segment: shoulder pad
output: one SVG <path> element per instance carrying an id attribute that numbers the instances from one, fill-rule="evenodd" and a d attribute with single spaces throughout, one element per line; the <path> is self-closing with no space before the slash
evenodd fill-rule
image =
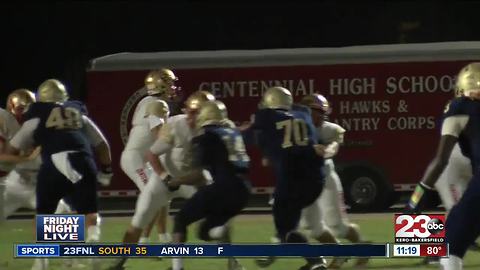
<path id="1" fill-rule="evenodd" d="M 80 111 L 81 114 L 88 116 L 88 111 L 87 107 L 83 102 L 76 100 L 69 100 L 63 103 L 65 107 L 70 107 L 75 108 Z"/>
<path id="2" fill-rule="evenodd" d="M 311 113 L 311 109 L 309 107 L 299 104 L 293 104 L 292 107 L 292 111 L 297 111 L 304 112 L 309 114 Z"/>

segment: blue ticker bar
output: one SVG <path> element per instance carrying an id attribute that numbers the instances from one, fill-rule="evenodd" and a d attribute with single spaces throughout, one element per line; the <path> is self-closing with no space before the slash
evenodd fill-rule
<path id="1" fill-rule="evenodd" d="M 188 244 L 182 245 L 148 245 L 118 244 L 97 244 L 93 245 L 81 244 L 58 244 L 54 245 L 32 244 L 20 244 L 16 246 L 16 257 L 35 257 L 39 256 L 46 257 L 160 257 L 239 257 L 258 257 L 265 256 L 288 257 L 315 257 L 320 256 L 335 257 L 339 256 L 344 257 L 388 257 L 388 251 L 387 244 L 332 245 L 332 244 L 325 245 L 315 244 L 258 244 L 231 245 L 227 244 L 209 245 L 192 245 Z"/>

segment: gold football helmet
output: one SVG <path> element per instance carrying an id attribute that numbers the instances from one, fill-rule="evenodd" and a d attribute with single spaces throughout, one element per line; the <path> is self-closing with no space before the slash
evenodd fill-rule
<path id="1" fill-rule="evenodd" d="M 207 102 L 208 101 L 213 101 L 215 100 L 215 96 L 209 92 L 207 91 L 200 90 L 193 93 L 189 96 L 185 102 L 185 108 L 191 110 L 195 110 L 200 109 L 203 103 Z"/>
<path id="2" fill-rule="evenodd" d="M 145 79 L 145 87 L 147 90 L 148 95 L 159 95 L 165 98 L 171 98 L 175 96 L 177 87 L 173 83 L 179 79 L 175 75 L 172 70 L 163 68 L 162 69 L 150 71 Z"/>
<path id="3" fill-rule="evenodd" d="M 315 93 L 316 94 L 311 94 L 303 97 L 299 104 L 301 104 L 315 110 L 319 110 L 320 111 L 324 114 L 329 114 L 331 111 L 330 105 L 328 101 L 323 95 Z"/>
<path id="4" fill-rule="evenodd" d="M 260 104 L 260 108 L 279 109 L 283 109 L 290 110 L 293 102 L 293 99 L 291 93 L 288 89 L 281 87 L 271 87 L 266 90 L 263 96 Z"/>
<path id="5" fill-rule="evenodd" d="M 6 110 L 10 112 L 15 115 L 18 120 L 23 114 L 23 113 L 27 111 L 29 106 L 36 101 L 34 93 L 30 91 L 27 89 L 18 89 L 10 93 L 7 99 Z"/>
<path id="6" fill-rule="evenodd" d="M 39 102 L 62 102 L 67 101 L 69 97 L 65 87 L 63 83 L 56 79 L 48 79 L 41 84 L 38 89 L 37 96 Z"/>
<path id="7" fill-rule="evenodd" d="M 151 115 L 154 116 L 161 118 L 165 121 L 168 117 L 170 112 L 169 109 L 168 104 L 163 100 L 158 99 L 147 104 L 145 115 L 145 117 L 147 117 Z"/>
<path id="8" fill-rule="evenodd" d="M 455 96 L 458 97 L 463 95 L 469 97 L 471 92 L 480 92 L 480 62 L 473 62 L 462 68 L 459 73 L 457 77 L 455 91 Z"/>
<path id="9" fill-rule="evenodd" d="M 196 127 L 202 127 L 207 125 L 216 124 L 223 124 L 227 119 L 227 110 L 225 105 L 223 102 L 216 100 L 212 101 L 207 101 L 203 103 L 201 107 L 198 115 L 196 119 Z"/>

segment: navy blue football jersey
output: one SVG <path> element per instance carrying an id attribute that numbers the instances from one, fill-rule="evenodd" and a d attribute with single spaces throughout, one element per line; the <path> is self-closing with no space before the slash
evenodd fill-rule
<path id="1" fill-rule="evenodd" d="M 227 127 L 215 125 L 210 125 L 203 128 L 203 134 L 195 137 L 192 141 L 195 155 L 194 160 L 195 164 L 206 169 L 211 173 L 214 182 L 231 181 L 234 175 L 248 173 L 250 159 L 246 152 L 242 136 L 238 130 Z"/>
<path id="2" fill-rule="evenodd" d="M 480 101 L 475 100 L 465 97 L 458 97 L 460 98 L 453 99 L 447 107 L 444 114 L 443 119 L 444 120 L 450 117 L 467 117 L 468 120 L 465 126 L 459 126 L 458 142 L 464 155 L 470 158 L 473 167 L 480 165 Z"/>
<path id="3" fill-rule="evenodd" d="M 295 110 L 290 111 L 269 109 L 260 109 L 255 114 L 253 123 L 250 128 L 243 133 L 246 141 L 250 144 L 257 144 L 267 158 L 274 158 L 289 152 L 300 152 L 312 149 L 312 146 L 316 140 L 316 131 L 313 125 L 310 115 L 306 112 Z"/>
<path id="4" fill-rule="evenodd" d="M 276 196 L 281 196 L 287 194 L 292 185 L 298 184 L 304 181 L 323 181 L 323 176 L 322 169 L 324 160 L 315 153 L 313 146 L 316 142 L 317 134 L 308 111 L 296 110 L 291 111 L 270 109 L 261 109 L 256 112 L 254 120 L 250 128 L 244 131 L 243 135 L 249 143 L 254 142 L 260 149 L 263 155 L 268 158 L 276 176 Z"/>
<path id="5" fill-rule="evenodd" d="M 60 152 L 70 150 L 83 152 L 91 154 L 91 148 L 87 137 L 82 129 L 84 124 L 81 111 L 75 106 L 71 106 L 71 104 L 49 103 L 38 102 L 32 104 L 26 114 L 26 120 L 39 119 L 39 122 L 33 134 L 34 145 L 42 147 L 42 156 L 43 160 L 49 160 L 50 155 Z"/>

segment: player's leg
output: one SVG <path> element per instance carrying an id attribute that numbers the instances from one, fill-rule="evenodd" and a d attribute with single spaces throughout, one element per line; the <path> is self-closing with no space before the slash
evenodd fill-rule
<path id="1" fill-rule="evenodd" d="M 170 199 L 170 194 L 167 188 L 156 174 L 152 174 L 143 192 L 141 192 L 136 203 L 135 213 L 130 224 L 123 237 L 123 243 L 138 243 L 143 230 L 153 219 L 160 208 L 167 205 Z M 115 270 L 118 269 L 124 269 L 123 266 L 127 259 L 125 258 L 116 259 L 113 264 L 109 269 Z"/>
<path id="2" fill-rule="evenodd" d="M 322 243 L 339 243 L 335 238 L 331 232 L 328 227 L 325 226 L 324 217 L 322 211 L 320 207 L 320 199 L 321 195 L 316 201 L 302 210 L 302 219 L 304 220 L 305 226 L 309 228 L 310 230 L 311 237 Z M 324 192 L 322 190 L 322 195 Z"/>
<path id="3" fill-rule="evenodd" d="M 209 214 L 206 217 L 199 228 L 199 238 L 205 241 L 217 241 L 221 243 L 231 243 L 231 237 L 230 230 L 231 226 L 226 223 L 241 212 L 247 204 L 250 193 L 250 188 L 240 179 L 236 179 L 238 184 L 239 185 L 234 185 L 235 181 L 230 181 L 232 186 L 221 188 L 222 187 L 212 188 L 208 198 L 207 205 Z M 227 263 L 228 270 L 241 270 L 245 268 L 233 257 L 229 257 Z M 217 202 L 223 202 L 220 204 Z"/>
<path id="4" fill-rule="evenodd" d="M 0 224 L 5 221 L 7 216 L 5 212 L 4 212 L 5 198 L 5 188 L 6 190 L 5 183 L 5 176 L 3 175 L 1 176 L 0 177 L 0 205 L 1 203 L 0 212 Z M 0 174 L 3 174 L 2 170 L 1 172 L 0 170 Z"/>
<path id="5" fill-rule="evenodd" d="M 273 207 L 274 219 L 275 226 L 278 232 L 279 237 L 282 243 L 307 243 L 308 241 L 306 237 L 301 233 L 296 230 L 300 219 L 302 209 L 305 205 L 296 200 L 293 201 L 289 199 L 281 199 L 275 198 L 275 202 Z M 305 258 L 307 264 L 299 269 L 324 269 L 325 265 L 323 259 L 319 258 Z M 264 267 L 269 265 L 264 265 L 258 264 Z M 313 200 L 309 202 L 312 203 Z M 315 268 L 318 266 L 319 268 Z"/>
<path id="6" fill-rule="evenodd" d="M 120 166 L 122 170 L 135 184 L 141 193 L 143 191 L 148 181 L 149 175 L 149 170 L 146 166 L 143 154 L 138 151 L 130 150 L 124 150 L 121 155 Z M 147 242 L 152 229 L 155 223 L 156 219 L 152 219 L 152 221 L 144 228 L 142 236 L 138 242 L 143 243 Z"/>
<path id="7" fill-rule="evenodd" d="M 72 185 L 70 192 L 65 197 L 69 199 L 69 204 L 80 214 L 85 214 L 86 239 L 86 243 L 95 243 L 100 241 L 101 235 L 101 230 L 100 217 L 98 213 L 97 182 L 96 168 L 93 159 L 82 153 L 69 153 L 69 159 L 73 168 L 82 174 L 82 179 Z M 100 264 L 101 260 L 95 259 L 91 259 L 92 269 L 96 270 L 101 268 Z"/>
<path id="8" fill-rule="evenodd" d="M 208 195 L 211 189 L 211 186 L 205 186 L 201 188 L 189 199 L 187 201 L 179 212 L 175 215 L 174 220 L 174 224 L 172 238 L 172 242 L 177 244 L 186 242 L 187 238 L 187 228 L 190 224 L 203 218 L 207 216 L 208 210 L 208 204 L 207 202 L 209 198 Z M 172 265 L 171 270 L 183 270 L 183 261 L 179 258 L 172 258 Z"/>
<path id="9" fill-rule="evenodd" d="M 140 191 L 143 190 L 148 181 L 148 174 L 145 168 L 145 162 L 142 156 L 142 154 L 136 151 L 127 151 L 122 151 L 120 162 L 120 166 L 123 172 L 133 181 Z"/>
<path id="10" fill-rule="evenodd" d="M 438 180 L 435 184 L 435 187 L 438 193 L 443 205 L 448 213 L 457 202 L 459 199 L 459 195 L 455 184 L 453 184 L 456 179 L 451 178 L 455 173 L 451 171 L 456 169 L 451 162 L 449 162 L 447 166 L 440 176 Z"/>
<path id="11" fill-rule="evenodd" d="M 288 195 L 275 197 L 273 208 L 274 223 L 279 237 L 282 243 L 307 243 L 308 241 L 304 235 L 296 230 L 298 226 L 301 217 L 302 209 L 315 202 L 322 190 L 322 184 L 319 182 L 308 182 L 291 188 Z M 325 269 L 325 262 L 323 258 L 305 258 L 307 264 L 299 269 Z M 274 262 L 274 257 L 269 257 L 271 258 L 261 259 L 256 261 L 260 267 L 266 267 L 270 265 Z"/>
<path id="12" fill-rule="evenodd" d="M 480 176 L 474 176 L 461 199 L 452 209 L 447 217 L 446 226 L 446 237 L 449 244 L 450 258 L 442 259 L 441 262 L 445 270 L 453 270 L 462 269 L 462 264 L 461 262 L 469 246 L 473 243 L 480 233 L 480 229 L 478 225 L 480 221 L 480 212 L 470 210 L 480 203 Z"/>
<path id="13" fill-rule="evenodd" d="M 358 243 L 364 241 L 361 236 L 359 228 L 356 224 L 351 223 L 348 218 L 344 201 L 343 188 L 339 177 L 332 165 L 326 176 L 324 189 L 320 197 L 320 206 L 325 215 L 325 223 L 332 231 L 335 237 L 346 239 L 353 243 Z M 328 268 L 340 268 L 343 263 L 345 263 L 345 260 L 340 259 L 332 261 Z M 368 258 L 360 258 L 355 262 L 355 266 L 362 267 L 366 265 L 368 261 Z"/>
<path id="14" fill-rule="evenodd" d="M 36 198 L 37 214 L 53 214 L 61 198 L 65 196 L 69 189 L 71 184 L 65 178 L 52 164 L 43 164 L 40 169 L 37 177 L 36 194 Z M 34 270 L 44 270 L 48 269 L 49 262 L 47 258 L 36 258 L 31 269 Z"/>
<path id="15" fill-rule="evenodd" d="M 156 223 L 158 234 L 159 241 L 163 243 L 166 243 L 171 241 L 171 236 L 167 231 L 167 222 L 169 214 L 169 207 L 168 205 L 161 208 L 156 219 Z"/>
<path id="16" fill-rule="evenodd" d="M 4 213 L 4 217 L 7 218 L 11 215 L 17 210 L 22 207 L 26 207 L 32 209 L 32 210 L 36 209 L 36 205 L 31 203 L 32 199 L 35 199 L 35 186 L 32 181 L 26 181 L 21 178 L 20 174 L 13 170 L 7 176 L 4 182 L 5 186 L 4 197 L 4 203 L 2 206 Z"/>

